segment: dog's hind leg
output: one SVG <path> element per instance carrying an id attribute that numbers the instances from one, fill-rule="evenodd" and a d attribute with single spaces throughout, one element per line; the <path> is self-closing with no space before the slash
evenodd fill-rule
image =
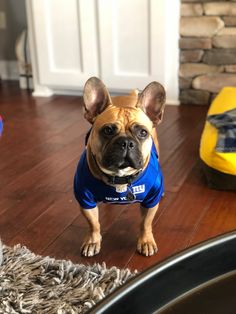
<path id="1" fill-rule="evenodd" d="M 81 250 L 81 254 L 84 256 L 90 257 L 95 255 L 99 253 L 101 248 L 101 241 L 102 239 L 100 231 L 99 214 L 98 207 L 96 207 L 92 209 L 85 209 L 81 208 L 83 214 L 87 220 L 89 224 L 90 230 L 88 235 L 85 239 L 82 245 Z"/>

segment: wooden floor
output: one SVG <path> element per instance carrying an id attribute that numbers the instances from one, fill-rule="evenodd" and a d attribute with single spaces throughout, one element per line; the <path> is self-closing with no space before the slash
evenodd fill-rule
<path id="1" fill-rule="evenodd" d="M 33 98 L 26 92 L 21 92 L 14 83 L 0 85 L 0 113 L 4 121 L 4 133 L 0 141 L 0 235 L 4 243 L 11 245 L 18 243 L 24 244 L 36 253 L 67 259 L 83 264 L 105 261 L 108 266 L 128 267 L 135 269 L 142 270 L 167 257 L 198 242 L 236 228 L 236 194 L 231 192 L 221 192 L 208 189 L 201 171 L 198 154 L 199 141 L 206 113 L 206 107 L 182 106 L 167 106 L 163 123 L 158 127 L 161 151 L 161 163 L 165 180 L 165 196 L 161 202 L 160 209 L 154 221 L 154 233 L 160 250 L 155 256 L 148 258 L 140 256 L 135 250 L 140 217 L 138 205 L 124 207 L 107 205 L 101 205 L 101 219 L 103 234 L 103 242 L 101 254 L 93 258 L 84 258 L 80 256 L 80 246 L 87 229 L 87 226 L 74 198 L 72 186 L 74 172 L 80 155 L 84 148 L 84 137 L 89 127 L 88 123 L 83 119 L 81 98 L 72 96 L 57 96 L 50 98 Z"/>

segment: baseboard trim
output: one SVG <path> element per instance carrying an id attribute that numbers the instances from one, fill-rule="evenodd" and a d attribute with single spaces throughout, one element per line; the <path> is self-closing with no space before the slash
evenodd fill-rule
<path id="1" fill-rule="evenodd" d="M 40 85 L 36 85 L 34 88 L 32 95 L 35 97 L 50 97 L 54 95 L 54 91 L 51 89 L 45 86 Z"/>
<path id="2" fill-rule="evenodd" d="M 19 80 L 19 76 L 18 65 L 17 61 L 0 60 L 0 78 L 3 80 Z"/>
<path id="3" fill-rule="evenodd" d="M 78 96 L 82 96 L 83 94 L 83 93 L 82 89 L 75 90 L 73 89 L 65 89 L 49 88 L 45 86 L 39 86 L 37 87 L 36 87 L 33 93 L 33 96 L 38 97 L 36 96 L 45 97 L 49 97 L 53 95 L 53 94 L 58 95 Z M 171 99 L 167 99 L 166 102 L 167 105 L 180 105 L 180 104 L 179 100 Z M 123 95 L 128 94 L 128 92 L 110 92 L 111 96 Z"/>
<path id="4" fill-rule="evenodd" d="M 167 105 L 176 105 L 176 106 L 180 105 L 180 101 L 179 100 L 167 99 L 166 102 Z"/>

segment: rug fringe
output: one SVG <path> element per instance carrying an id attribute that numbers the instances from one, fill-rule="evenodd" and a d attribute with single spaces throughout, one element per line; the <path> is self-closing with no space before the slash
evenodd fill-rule
<path id="1" fill-rule="evenodd" d="M 25 247 L 18 244 L 13 247 L 1 245 L 2 261 L 2 265 L 0 269 L 0 313 L 29 313 L 52 314 L 71 314 L 84 313 L 109 294 L 128 280 L 135 276 L 137 272 L 127 269 L 120 269 L 114 266 L 110 268 L 104 263 L 100 264 L 96 263 L 92 265 L 75 264 L 70 261 L 62 260 L 57 260 L 48 256 L 44 257 L 35 254 Z"/>

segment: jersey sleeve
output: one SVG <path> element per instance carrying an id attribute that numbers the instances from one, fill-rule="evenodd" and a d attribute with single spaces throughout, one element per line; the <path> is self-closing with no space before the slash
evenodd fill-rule
<path id="1" fill-rule="evenodd" d="M 83 209 L 91 209 L 95 207 L 96 207 L 97 203 L 92 192 L 87 188 L 85 186 L 83 183 L 83 179 L 82 178 L 78 178 L 78 175 L 76 175 L 74 179 L 74 194 L 76 199 L 80 205 Z"/>
<path id="2" fill-rule="evenodd" d="M 155 181 L 153 185 L 148 193 L 141 204 L 144 208 L 152 208 L 156 206 L 160 201 L 163 195 L 164 191 L 164 185 L 162 173 Z"/>
<path id="3" fill-rule="evenodd" d="M 85 152 L 84 152 L 80 159 L 74 179 L 74 194 L 76 199 L 80 205 L 83 209 L 91 209 L 95 207 L 96 207 L 97 203 L 93 192 L 92 191 L 92 185 L 89 180 L 89 176 L 86 163 L 86 156 Z"/>

